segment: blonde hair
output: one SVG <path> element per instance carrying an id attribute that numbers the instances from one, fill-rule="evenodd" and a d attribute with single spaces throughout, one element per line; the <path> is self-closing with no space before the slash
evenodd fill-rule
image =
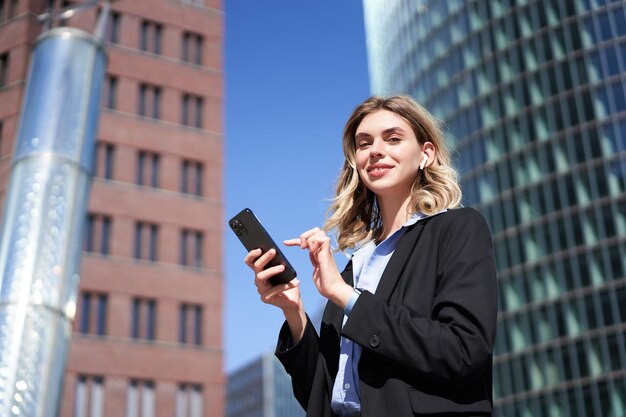
<path id="1" fill-rule="evenodd" d="M 345 160 L 336 185 L 336 195 L 328 211 L 329 215 L 324 225 L 326 231 L 335 231 L 339 250 L 351 248 L 360 243 L 381 237 L 382 226 L 375 195 L 360 180 L 355 161 L 355 136 L 357 128 L 366 116 L 380 110 L 388 110 L 404 118 L 411 126 L 420 146 L 429 140 L 436 149 L 434 162 L 428 167 L 417 172 L 412 187 L 409 209 L 412 213 L 418 211 L 426 215 L 435 214 L 445 209 L 459 206 L 462 194 L 458 182 L 458 175 L 451 165 L 450 151 L 446 144 L 440 124 L 426 109 L 410 97 L 405 95 L 385 97 L 372 96 L 355 108 L 344 128 L 342 144 Z"/>

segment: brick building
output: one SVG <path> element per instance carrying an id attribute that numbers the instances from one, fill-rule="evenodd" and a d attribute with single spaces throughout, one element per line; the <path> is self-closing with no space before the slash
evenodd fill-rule
<path id="1" fill-rule="evenodd" d="M 223 137 L 223 11 L 222 0 L 115 0 L 106 35 L 108 60 L 99 127 L 96 167 L 86 222 L 77 312 L 67 366 L 61 413 L 63 417 L 173 416 L 180 417 L 219 416 L 223 415 L 222 332 Z M 0 0 L 0 211 L 4 200 L 30 55 L 35 42 L 43 27 L 36 19 L 52 2 L 56 8 L 71 5 L 69 1 L 23 0 Z M 93 32 L 99 9 L 83 10 L 62 24 Z"/>

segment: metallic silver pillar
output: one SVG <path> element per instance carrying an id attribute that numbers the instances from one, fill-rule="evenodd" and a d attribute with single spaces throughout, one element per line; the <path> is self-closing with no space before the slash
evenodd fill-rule
<path id="1" fill-rule="evenodd" d="M 0 416 L 56 416 L 59 408 L 64 373 L 76 303 L 82 234 L 90 187 L 102 83 L 105 71 L 106 57 L 100 41 L 88 33 L 70 28 L 56 28 L 45 33 L 38 39 L 33 53 L 2 219 L 0 223 Z"/>

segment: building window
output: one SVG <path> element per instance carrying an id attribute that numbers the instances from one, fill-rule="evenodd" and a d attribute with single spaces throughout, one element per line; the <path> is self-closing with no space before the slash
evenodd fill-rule
<path id="1" fill-rule="evenodd" d="M 185 62 L 193 63 L 199 65 L 203 64 L 202 63 L 203 36 L 202 35 L 190 32 L 184 32 L 182 39 L 182 52 L 181 59 Z"/>
<path id="2" fill-rule="evenodd" d="M 156 188 L 159 186 L 159 175 L 160 155 L 158 154 L 145 151 L 139 151 L 137 155 L 137 160 L 136 181 L 137 185 L 146 186 L 150 186 Z"/>
<path id="3" fill-rule="evenodd" d="M 107 28 L 105 34 L 105 41 L 110 43 L 115 44 L 119 43 L 119 35 L 121 16 L 120 12 L 111 11 L 107 21 Z"/>
<path id="4" fill-rule="evenodd" d="M 8 19 L 12 19 L 13 17 L 17 16 L 18 12 L 18 4 L 19 0 L 10 0 L 8 14 Z"/>
<path id="5" fill-rule="evenodd" d="M 188 160 L 183 160 L 181 167 L 181 192 L 198 196 L 202 196 L 202 187 L 203 183 L 202 179 L 203 175 L 203 164 L 200 162 Z"/>
<path id="6" fill-rule="evenodd" d="M 16 16 L 18 12 L 18 0 L 0 0 L 0 24 L 4 23 L 4 22 L 9 20 Z M 8 9 L 5 14 L 5 8 L 9 8 Z"/>
<path id="7" fill-rule="evenodd" d="M 108 76 L 106 80 L 104 96 L 103 97 L 103 105 L 106 109 L 115 110 L 117 102 L 117 90 L 118 78 L 115 76 Z"/>
<path id="8" fill-rule="evenodd" d="M 186 93 L 182 95 L 181 106 L 181 124 L 187 126 L 191 126 L 197 128 L 202 128 L 202 124 L 203 104 L 203 98 L 199 96 L 194 95 Z"/>
<path id="9" fill-rule="evenodd" d="M 95 173 L 96 171 L 96 176 L 108 180 L 113 179 L 113 166 L 114 160 L 115 146 L 107 143 L 99 142 L 97 146 L 96 162 Z"/>
<path id="10" fill-rule="evenodd" d="M 9 56 L 8 51 L 7 53 L 1 54 L 0 57 L 0 88 L 1 88 L 5 87 L 8 83 L 8 74 L 9 60 Z"/>
<path id="11" fill-rule="evenodd" d="M 85 334 L 106 335 L 106 321 L 108 297 L 104 294 L 99 294 L 88 292 L 83 292 L 81 298 L 81 302 L 79 315 L 79 332 Z"/>
<path id="12" fill-rule="evenodd" d="M 162 25 L 150 21 L 144 20 L 141 25 L 140 42 L 140 50 L 157 54 L 161 54 L 161 41 Z"/>
<path id="13" fill-rule="evenodd" d="M 138 115 L 145 117 L 151 117 L 155 119 L 160 119 L 160 108 L 161 88 L 159 87 L 143 83 L 141 83 L 139 87 Z"/>
<path id="14" fill-rule="evenodd" d="M 133 255 L 135 259 L 142 259 L 154 262 L 157 260 L 157 256 L 158 226 L 155 224 L 151 224 L 143 222 L 137 222 L 135 226 L 134 249 Z"/>
<path id="15" fill-rule="evenodd" d="M 175 417 L 203 417 L 203 408 L 202 386 L 199 384 L 184 383 L 179 385 L 176 397 L 176 404 Z"/>
<path id="16" fill-rule="evenodd" d="M 136 339 L 155 340 L 156 313 L 156 300 L 139 298 L 134 298 L 133 301 L 131 315 L 131 337 Z"/>
<path id="17" fill-rule="evenodd" d="M 186 229 L 183 229 L 181 233 L 180 262 L 182 265 L 191 266 L 198 268 L 202 267 L 202 257 L 203 233 L 199 231 L 194 231 Z"/>
<path id="18" fill-rule="evenodd" d="M 127 389 L 127 404 L 126 417 L 155 417 L 155 403 L 154 382 L 150 380 L 141 380 L 131 379 Z"/>
<path id="19" fill-rule="evenodd" d="M 61 10 L 62 13 L 70 10 L 72 5 L 72 0 L 62 0 L 60 4 Z M 72 15 L 72 14 L 70 11 L 68 17 L 63 17 L 59 18 L 58 23 L 58 25 L 62 27 L 67 26 L 69 19 Z"/>
<path id="20" fill-rule="evenodd" d="M 108 255 L 110 250 L 111 220 L 110 216 L 94 214 L 87 214 L 83 244 L 83 250 L 88 252 L 99 253 L 103 255 Z"/>
<path id="21" fill-rule="evenodd" d="M 104 397 L 103 376 L 96 376 L 78 375 L 77 381 L 75 386 L 74 417 L 102 417 L 104 414 Z"/>
<path id="22" fill-rule="evenodd" d="M 189 304 L 180 304 L 179 327 L 179 343 L 201 345 L 202 343 L 202 324 L 203 308 L 201 305 Z"/>

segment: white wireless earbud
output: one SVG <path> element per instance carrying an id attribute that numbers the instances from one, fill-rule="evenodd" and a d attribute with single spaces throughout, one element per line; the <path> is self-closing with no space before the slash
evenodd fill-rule
<path id="1" fill-rule="evenodd" d="M 425 166 L 427 161 L 428 161 L 428 155 L 425 153 L 423 153 L 423 157 L 419 167 L 420 170 L 423 170 Z"/>

